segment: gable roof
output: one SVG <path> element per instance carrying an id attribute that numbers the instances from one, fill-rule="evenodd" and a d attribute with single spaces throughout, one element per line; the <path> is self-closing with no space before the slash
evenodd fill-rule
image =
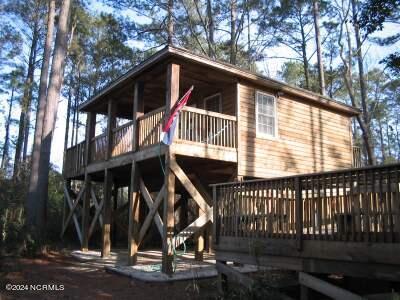
<path id="1" fill-rule="evenodd" d="M 86 111 L 88 107 L 100 100 L 102 98 L 122 85 L 128 80 L 137 76 L 144 71 L 167 58 L 175 57 L 187 60 L 225 73 L 254 83 L 281 92 L 300 97 L 305 100 L 333 109 L 352 116 L 358 115 L 361 111 L 354 107 L 337 101 L 333 99 L 295 86 L 252 72 L 243 69 L 231 64 L 211 59 L 208 57 L 195 54 L 185 49 L 172 46 L 167 46 L 131 69 L 104 88 L 91 98 L 80 105 L 78 110 Z"/>

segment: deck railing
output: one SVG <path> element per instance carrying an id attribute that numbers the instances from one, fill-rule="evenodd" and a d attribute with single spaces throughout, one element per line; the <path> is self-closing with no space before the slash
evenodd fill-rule
<path id="1" fill-rule="evenodd" d="M 135 121 L 131 121 L 127 123 L 112 130 L 112 151 L 111 156 L 116 156 L 132 151 L 133 126 L 134 122 Z"/>
<path id="2" fill-rule="evenodd" d="M 79 173 L 84 166 L 85 148 L 85 141 L 82 142 L 66 150 L 64 163 L 63 172 L 72 176 Z"/>
<path id="3" fill-rule="evenodd" d="M 107 137 L 105 133 L 100 135 L 93 138 L 90 143 L 91 150 L 90 153 L 91 154 L 90 161 L 93 162 L 105 160 L 106 156 L 107 146 Z"/>
<path id="4" fill-rule="evenodd" d="M 195 108 L 191 107 L 184 107 L 179 118 L 178 133 L 177 135 L 178 139 L 210 145 L 233 148 L 236 148 L 237 144 L 236 129 L 236 117 Z"/>
<path id="5" fill-rule="evenodd" d="M 384 166 L 371 167 L 288 177 L 264 180 L 247 181 L 214 185 L 214 212 L 216 220 L 215 226 L 217 241 L 220 236 L 235 237 L 250 237 L 306 240 L 307 239 L 364 242 L 383 242 L 387 243 L 400 242 L 400 164 Z"/>
<path id="6" fill-rule="evenodd" d="M 176 132 L 176 140 L 190 141 L 189 142 L 228 148 L 237 148 L 236 125 L 236 117 L 190 107 L 184 107 L 180 115 L 179 121 Z M 160 136 L 164 122 L 165 110 L 164 106 L 143 115 L 138 118 L 138 145 L 140 149 L 160 143 Z M 133 134 L 134 120 L 127 123 L 112 130 L 111 147 L 111 157 L 118 156 L 132 151 Z M 84 142 L 66 150 L 65 170 L 70 170 L 76 172 L 84 166 Z M 107 136 L 104 132 L 103 134 L 96 136 L 90 141 L 90 153 L 89 162 L 96 162 L 105 160 L 107 155 Z"/>
<path id="7" fill-rule="evenodd" d="M 141 148 L 157 144 L 160 142 L 160 136 L 162 128 L 165 111 L 165 107 L 160 107 L 160 108 L 149 112 L 138 118 L 138 128 L 139 126 L 138 142 L 139 148 Z"/>

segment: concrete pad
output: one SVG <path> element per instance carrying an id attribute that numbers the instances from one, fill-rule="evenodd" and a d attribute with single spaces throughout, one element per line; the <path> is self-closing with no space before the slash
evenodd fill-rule
<path id="1" fill-rule="evenodd" d="M 149 282 L 165 282 L 183 280 L 199 279 L 204 278 L 216 277 L 218 273 L 215 267 L 215 260 L 213 255 L 204 253 L 204 261 L 201 262 L 194 260 L 194 252 L 176 254 L 175 267 L 175 273 L 169 276 L 161 272 L 161 264 L 162 252 L 157 250 L 143 251 L 138 251 L 138 263 L 134 266 L 127 266 L 127 250 L 118 250 L 112 252 L 108 258 L 101 258 L 101 251 L 90 251 L 86 252 L 78 251 L 74 251 L 70 254 L 78 260 L 99 268 L 105 268 L 107 271 L 130 277 L 139 280 Z M 243 273 L 255 272 L 260 270 L 257 266 L 245 265 L 243 266 L 234 266 L 234 268 Z"/>

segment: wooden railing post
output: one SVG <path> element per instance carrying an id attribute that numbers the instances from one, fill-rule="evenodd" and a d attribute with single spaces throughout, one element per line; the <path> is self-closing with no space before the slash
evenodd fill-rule
<path id="1" fill-rule="evenodd" d="M 132 151 L 136 151 L 138 147 L 138 135 L 139 125 L 138 118 L 143 115 L 144 111 L 144 105 L 143 96 L 144 86 L 143 82 L 135 82 L 134 89 L 133 109 L 133 113 L 132 118 L 134 122 L 133 121 L 132 140 Z"/>
<path id="2" fill-rule="evenodd" d="M 295 197 L 296 217 L 296 240 L 297 248 L 300 252 L 302 249 L 302 244 L 303 224 L 303 212 L 302 197 L 301 178 L 299 177 L 295 177 L 294 181 L 295 189 Z"/>
<path id="3" fill-rule="evenodd" d="M 110 159 L 112 155 L 113 139 L 113 130 L 116 126 L 115 109 L 115 103 L 112 99 L 108 99 L 108 109 L 107 128 L 106 137 L 107 135 L 106 141 L 107 139 L 106 155 L 105 159 L 108 160 Z"/>
<path id="4" fill-rule="evenodd" d="M 86 127 L 85 140 L 85 150 L 84 165 L 85 167 L 89 164 L 92 150 L 91 147 L 91 141 L 94 137 L 95 135 L 96 115 L 94 112 L 88 112 L 87 115 Z"/>

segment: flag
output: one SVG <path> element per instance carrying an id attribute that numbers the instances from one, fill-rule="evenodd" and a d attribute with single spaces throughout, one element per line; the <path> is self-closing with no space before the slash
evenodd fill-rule
<path id="1" fill-rule="evenodd" d="M 163 127 L 160 138 L 163 144 L 170 145 L 172 144 L 172 142 L 176 126 L 177 123 L 179 118 L 179 114 L 182 109 L 186 104 L 190 97 L 193 89 L 194 88 L 192 85 L 191 87 L 183 96 L 171 109 L 170 114 L 168 118 Z"/>

